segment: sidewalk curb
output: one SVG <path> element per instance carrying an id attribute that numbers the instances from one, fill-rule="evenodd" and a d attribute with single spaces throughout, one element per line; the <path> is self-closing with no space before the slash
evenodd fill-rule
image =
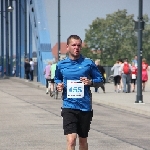
<path id="1" fill-rule="evenodd" d="M 144 115 L 150 117 L 150 115 L 149 111 L 144 111 L 137 108 L 127 107 L 129 106 L 124 106 L 119 104 L 107 102 L 100 100 L 99 101 L 100 102 L 96 102 L 98 101 L 97 99 L 93 99 L 93 102 L 98 105 L 101 105 L 99 104 L 112 107 L 118 109 L 131 112 L 137 114 Z M 143 104 L 139 104 L 133 103 L 133 105 L 145 105 Z"/>

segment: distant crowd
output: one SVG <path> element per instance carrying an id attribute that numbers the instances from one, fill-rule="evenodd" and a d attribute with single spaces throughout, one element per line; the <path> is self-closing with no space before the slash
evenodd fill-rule
<path id="1" fill-rule="evenodd" d="M 116 61 L 116 62 L 110 70 L 114 72 L 113 77 L 114 75 L 114 80 L 115 92 L 121 92 L 121 91 L 125 93 L 135 92 L 135 88 L 138 72 L 138 67 L 137 56 L 135 56 L 131 63 L 131 65 L 126 57 L 124 60 L 120 59 Z M 142 61 L 142 91 L 145 91 L 146 82 L 148 81 L 148 72 L 147 72 L 149 68 L 147 62 L 145 58 L 143 58 Z"/>
<path id="2" fill-rule="evenodd" d="M 114 92 L 118 93 L 122 92 L 126 93 L 135 92 L 135 88 L 137 80 L 138 70 L 138 66 L 137 57 L 136 55 L 130 64 L 127 58 L 123 59 L 118 59 L 110 70 L 113 71 L 114 84 Z M 46 94 L 50 93 L 51 96 L 53 96 L 54 88 L 54 81 L 56 66 L 56 62 L 48 62 L 48 63 L 44 69 L 44 74 L 46 81 Z M 25 68 L 26 82 L 31 81 L 33 81 L 33 77 L 34 77 L 33 73 L 34 69 L 34 63 L 31 57 L 29 62 L 29 60 L 30 59 L 26 58 L 24 68 Z M 146 82 L 148 81 L 148 66 L 147 62 L 145 58 L 143 58 L 142 61 L 142 91 L 145 91 Z M 100 86 L 104 94 L 105 92 L 106 73 L 103 66 L 101 66 L 100 61 L 98 58 L 96 61 L 95 59 L 95 64 L 100 72 L 101 72 L 103 79 L 103 84 Z M 94 92 L 98 92 L 98 88 L 95 87 L 95 88 Z M 13 73 L 15 74 L 15 69 L 14 67 Z"/>

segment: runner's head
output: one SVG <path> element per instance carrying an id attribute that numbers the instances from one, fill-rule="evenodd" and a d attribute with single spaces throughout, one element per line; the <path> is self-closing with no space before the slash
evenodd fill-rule
<path id="1" fill-rule="evenodd" d="M 81 38 L 77 35 L 70 35 L 67 40 L 67 51 L 69 55 L 70 59 L 74 60 L 79 58 L 80 57 L 80 53 L 82 46 L 82 42 Z"/>

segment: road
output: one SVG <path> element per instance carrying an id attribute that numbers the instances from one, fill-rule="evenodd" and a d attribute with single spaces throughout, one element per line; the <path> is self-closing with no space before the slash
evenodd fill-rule
<path id="1" fill-rule="evenodd" d="M 13 80 L 0 80 L 0 150 L 61 150 L 66 149 L 66 139 L 63 134 L 62 125 L 62 119 L 60 115 L 61 99 L 55 100 L 51 98 L 45 94 L 45 90 L 36 88 L 31 86 L 30 87 L 25 83 L 14 82 Z M 89 150 L 150 150 L 150 141 L 149 143 L 150 135 L 150 117 L 134 113 L 104 105 L 93 103 L 94 115 L 92 123 L 88 141 L 89 145 Z M 77 146 L 78 148 L 78 141 Z"/>

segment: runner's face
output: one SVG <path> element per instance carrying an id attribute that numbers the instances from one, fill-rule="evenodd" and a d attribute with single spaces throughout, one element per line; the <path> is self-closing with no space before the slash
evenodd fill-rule
<path id="1" fill-rule="evenodd" d="M 67 46 L 67 50 L 69 54 L 70 58 L 75 59 L 79 58 L 81 49 L 81 41 L 76 39 L 70 39 L 70 42 Z"/>

